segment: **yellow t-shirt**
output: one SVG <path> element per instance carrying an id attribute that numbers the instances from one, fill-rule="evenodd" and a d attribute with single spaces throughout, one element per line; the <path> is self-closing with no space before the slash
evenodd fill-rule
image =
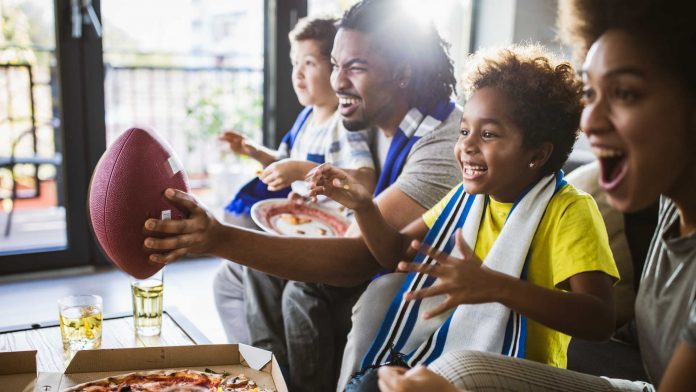
<path id="1" fill-rule="evenodd" d="M 552 198 L 532 240 L 530 257 L 528 267 L 528 281 L 542 287 L 560 290 L 569 290 L 568 278 L 580 273 L 592 271 L 601 271 L 618 280 L 619 276 L 609 245 L 605 226 L 596 204 L 591 196 L 575 189 L 572 185 L 568 184 L 558 191 Z M 567 348 L 571 337 L 527 318 L 526 358 L 532 360 L 562 368 L 567 367 Z M 482 261 L 486 257 L 501 230 L 513 203 L 500 203 L 490 198 L 480 226 L 474 251 Z M 458 187 L 455 187 L 447 196 L 421 217 L 430 229 Z"/>

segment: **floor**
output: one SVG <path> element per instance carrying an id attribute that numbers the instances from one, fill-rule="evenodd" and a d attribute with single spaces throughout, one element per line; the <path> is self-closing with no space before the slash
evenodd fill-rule
<path id="1" fill-rule="evenodd" d="M 109 267 L 104 267 L 96 271 L 82 270 L 68 270 L 46 273 L 42 276 L 3 277 L 0 281 L 0 327 L 38 323 L 57 319 L 57 300 L 64 296 L 74 294 L 98 294 L 104 299 L 104 315 L 132 311 L 130 288 L 131 277 L 120 271 Z M 195 259 L 176 262 L 165 267 L 164 304 L 165 308 L 174 306 L 182 313 L 213 343 L 226 343 L 224 332 L 214 304 L 212 288 L 213 277 L 220 263 L 219 259 Z"/>

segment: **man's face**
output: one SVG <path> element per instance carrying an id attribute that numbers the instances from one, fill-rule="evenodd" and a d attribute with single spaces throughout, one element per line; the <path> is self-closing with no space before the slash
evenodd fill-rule
<path id="1" fill-rule="evenodd" d="M 349 130 L 358 130 L 373 126 L 379 127 L 386 120 L 392 116 L 395 109 L 395 95 L 399 90 L 397 82 L 388 66 L 371 42 L 369 36 L 357 31 L 348 29 L 340 29 L 335 38 L 331 59 L 333 68 L 331 76 L 331 84 L 339 99 L 339 111 L 345 127 Z"/>

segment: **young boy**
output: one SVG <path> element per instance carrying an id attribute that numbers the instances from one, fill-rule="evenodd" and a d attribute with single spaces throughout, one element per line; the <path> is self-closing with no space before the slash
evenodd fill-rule
<path id="1" fill-rule="evenodd" d="M 242 135 L 233 131 L 225 132 L 220 138 L 228 143 L 235 153 L 250 156 L 265 166 L 259 177 L 243 187 L 235 198 L 225 209 L 232 214 L 247 214 L 254 202 L 267 198 L 288 196 L 290 185 L 295 192 L 306 193 L 302 180 L 309 171 L 320 164 L 328 162 L 348 170 L 370 190 L 376 185 L 374 166 L 368 143 L 366 131 L 348 132 L 343 126 L 338 111 L 338 99 L 330 84 L 331 65 L 330 54 L 336 30 L 335 19 L 308 19 L 300 20 L 290 33 L 293 87 L 300 103 L 306 107 L 298 116 L 292 128 L 284 137 L 278 150 L 273 150 L 249 141 Z"/>

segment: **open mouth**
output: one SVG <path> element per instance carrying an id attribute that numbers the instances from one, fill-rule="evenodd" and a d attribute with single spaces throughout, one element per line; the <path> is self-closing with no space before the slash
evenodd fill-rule
<path id="1" fill-rule="evenodd" d="M 601 169 L 600 186 L 606 190 L 611 190 L 617 186 L 625 176 L 627 169 L 627 156 L 625 152 L 621 150 L 613 148 L 598 147 L 594 147 L 593 152 L 599 159 Z"/>
<path id="2" fill-rule="evenodd" d="M 463 177 L 468 180 L 473 180 L 478 178 L 484 175 L 488 171 L 487 166 L 467 163 L 463 163 L 462 168 Z"/>
<path id="3" fill-rule="evenodd" d="M 361 100 L 359 98 L 343 96 L 339 96 L 339 111 L 342 116 L 347 117 L 354 113 L 356 111 Z"/>

